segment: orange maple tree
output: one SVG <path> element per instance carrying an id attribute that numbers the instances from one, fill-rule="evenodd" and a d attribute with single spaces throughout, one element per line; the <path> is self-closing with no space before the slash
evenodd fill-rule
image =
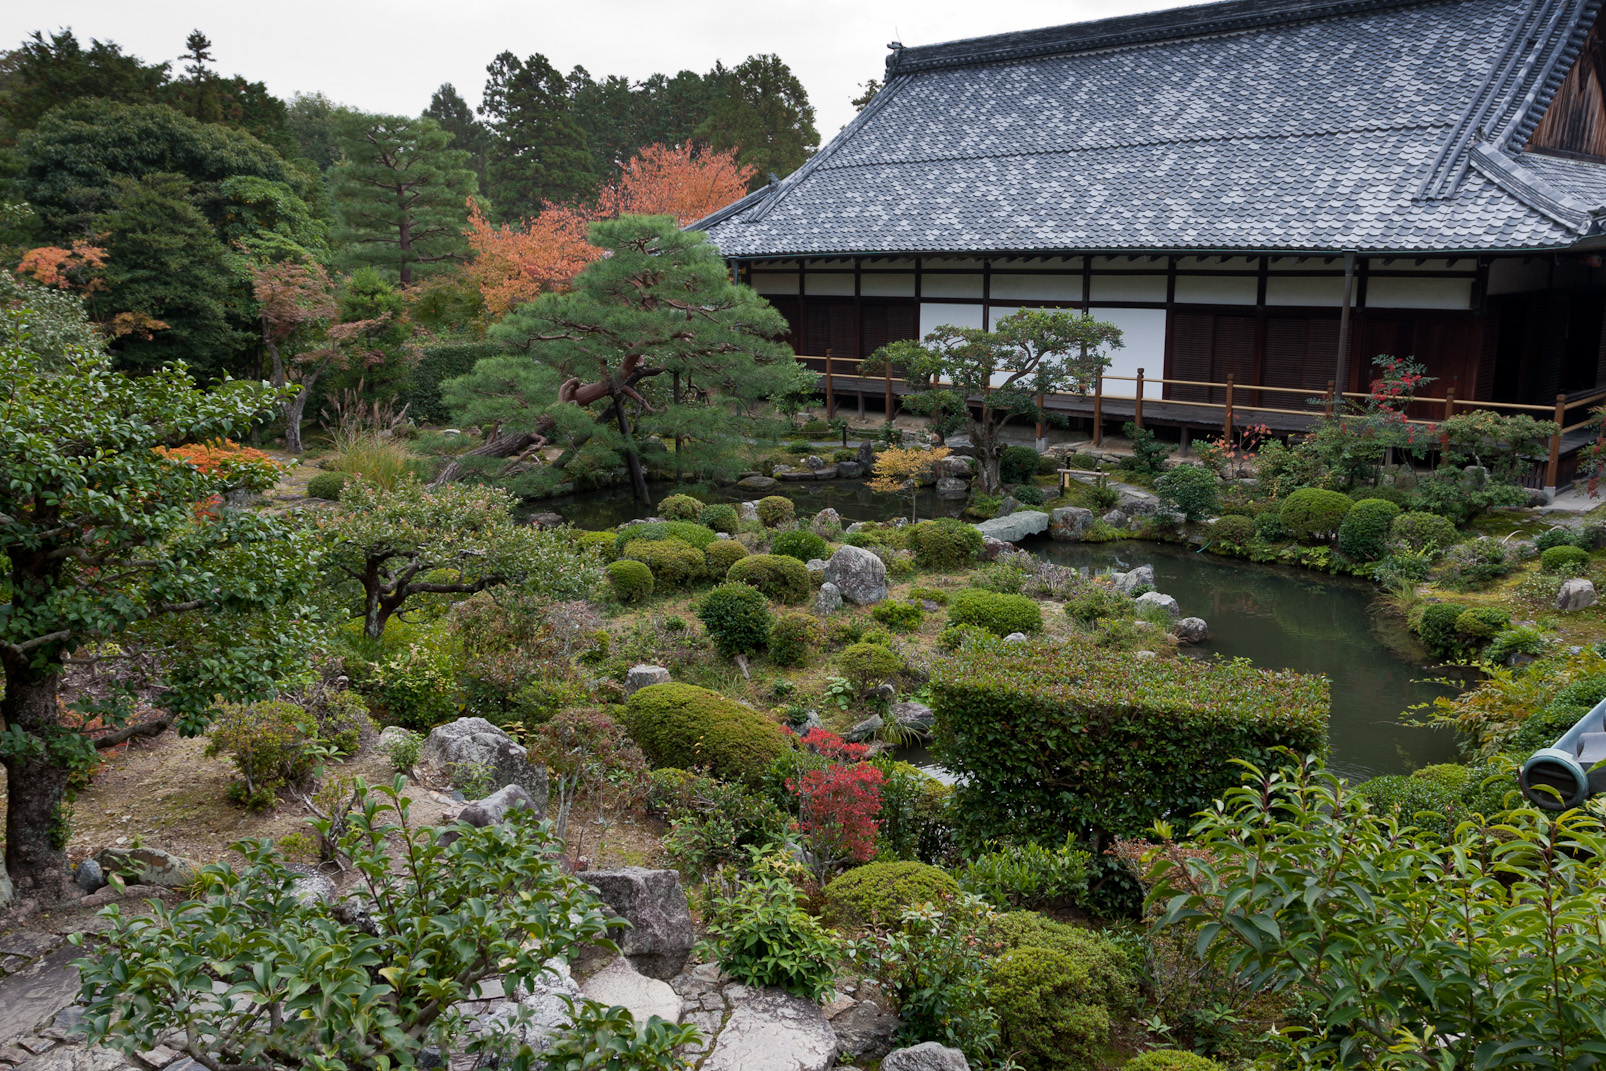
<path id="1" fill-rule="evenodd" d="M 60 289 L 79 289 L 85 292 L 93 292 L 104 287 L 106 282 L 97 275 L 106 265 L 106 250 L 82 241 L 74 241 L 71 250 L 52 246 L 33 248 L 24 253 L 16 270 L 20 274 L 27 274 L 43 285 Z"/>
<path id="2" fill-rule="evenodd" d="M 618 180 L 600 191 L 594 203 L 587 205 L 561 205 L 545 201 L 540 215 L 517 226 L 492 226 L 476 203 L 470 200 L 466 236 L 475 256 L 468 271 L 491 315 L 500 315 L 544 292 L 567 288 L 570 279 L 602 252 L 585 240 L 590 222 L 627 215 L 670 215 L 683 227 L 744 196 L 755 170 L 736 162 L 737 149 L 717 151 L 701 147 L 653 145 L 642 148 L 624 167 Z"/>

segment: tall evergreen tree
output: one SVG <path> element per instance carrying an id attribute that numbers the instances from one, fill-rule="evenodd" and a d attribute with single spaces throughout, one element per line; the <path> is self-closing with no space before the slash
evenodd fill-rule
<path id="1" fill-rule="evenodd" d="M 624 161 L 642 146 L 642 123 L 646 93 L 633 87 L 628 78 L 610 75 L 599 82 L 583 67 L 577 65 L 568 76 L 572 115 L 585 137 L 591 155 L 593 172 L 604 182 L 611 181 Z"/>
<path id="2" fill-rule="evenodd" d="M 501 218 L 511 221 L 538 215 L 543 201 L 562 203 L 585 199 L 593 194 L 599 182 L 583 132 L 572 116 L 566 79 L 539 53 L 522 62 L 511 52 L 503 52 L 487 67 L 488 75 L 481 111 L 488 119 L 492 136 L 489 163 L 490 196 Z"/>
<path id="3" fill-rule="evenodd" d="M 16 49 L 6 53 L 0 71 L 0 137 L 9 141 L 19 133 L 32 128 L 48 110 L 85 98 L 98 97 L 129 103 L 154 101 L 168 79 L 168 63 L 149 65 L 123 51 L 116 43 L 93 40 L 86 50 L 69 28 L 46 37 L 36 31 Z"/>
<path id="4" fill-rule="evenodd" d="M 488 131 L 476 117 L 472 108 L 461 96 L 452 83 L 444 83 L 434 92 L 429 106 L 422 114 L 435 120 L 440 127 L 452 137 L 451 147 L 469 153 L 468 165 L 475 173 L 479 188 L 483 191 L 489 188 L 487 170 Z"/>
<path id="5" fill-rule="evenodd" d="M 475 176 L 467 166 L 468 152 L 450 147 L 450 136 L 432 119 L 352 113 L 341 123 L 338 136 L 343 159 L 330 172 L 330 183 L 341 224 L 341 241 L 352 264 L 373 266 L 409 287 L 423 267 L 462 258 L 468 249 L 462 233 L 467 217 L 467 199 L 478 191 Z"/>
<path id="6" fill-rule="evenodd" d="M 296 154 L 312 162 L 321 171 L 326 171 L 339 158 L 338 129 L 341 118 L 349 111 L 320 92 L 310 93 L 296 93 L 287 107 L 286 122 L 294 142 Z"/>
<path id="7" fill-rule="evenodd" d="M 707 118 L 698 129 L 698 135 L 716 149 L 738 148 L 740 163 L 757 169 L 751 189 L 765 185 L 771 172 L 783 176 L 799 168 L 819 145 L 819 135 L 814 125 L 815 112 L 800 81 L 776 54 L 753 55 L 732 70 L 717 68 L 707 77 L 717 85 Z"/>

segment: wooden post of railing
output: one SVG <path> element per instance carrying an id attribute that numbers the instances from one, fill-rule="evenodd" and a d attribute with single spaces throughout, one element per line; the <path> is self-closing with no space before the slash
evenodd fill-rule
<path id="1" fill-rule="evenodd" d="M 1545 493 L 1553 495 L 1556 489 L 1561 443 L 1561 429 L 1565 426 L 1566 400 L 1565 394 L 1557 394 L 1553 420 L 1557 428 L 1556 432 L 1551 436 L 1545 482 Z"/>
<path id="2" fill-rule="evenodd" d="M 1094 390 L 1094 400 L 1092 440 L 1094 446 L 1102 446 L 1102 371 L 1096 375 Z"/>
<path id="3" fill-rule="evenodd" d="M 890 423 L 894 418 L 893 401 L 894 397 L 892 384 L 891 365 L 889 360 L 885 367 L 885 402 L 886 420 Z"/>
<path id="4" fill-rule="evenodd" d="M 825 351 L 825 394 L 826 420 L 829 421 L 834 418 L 834 398 L 832 352 L 828 346 Z"/>
<path id="5" fill-rule="evenodd" d="M 1454 415 L 1455 399 L 1454 389 L 1449 387 L 1446 391 L 1444 414 L 1444 420 L 1447 421 Z M 1449 449 L 1449 431 L 1441 424 L 1441 462 Z"/>
<path id="6" fill-rule="evenodd" d="M 1039 452 L 1046 448 L 1045 435 L 1044 412 L 1044 395 L 1040 393 L 1036 396 L 1037 420 L 1035 426 L 1035 447 Z"/>
<path id="7" fill-rule="evenodd" d="M 1234 377 L 1230 373 L 1226 376 L 1225 389 L 1225 399 L 1223 429 L 1223 437 L 1230 440 L 1232 435 L 1234 400 Z"/>
<path id="8" fill-rule="evenodd" d="M 1328 380 L 1324 399 L 1324 412 L 1326 417 L 1330 418 L 1334 415 L 1335 407 L 1335 380 Z"/>
<path id="9" fill-rule="evenodd" d="M 1144 426 L 1143 410 L 1144 380 L 1144 369 L 1140 367 L 1137 371 L 1136 378 L 1136 396 L 1134 406 L 1134 425 L 1141 430 Z"/>

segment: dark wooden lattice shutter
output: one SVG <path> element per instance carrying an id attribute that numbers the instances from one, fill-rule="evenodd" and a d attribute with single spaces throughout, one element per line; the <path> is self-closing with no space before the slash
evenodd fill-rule
<path id="1" fill-rule="evenodd" d="M 1199 381 L 1210 380 L 1214 330 L 1214 315 L 1173 313 L 1171 319 L 1170 365 L 1166 373 L 1166 378 Z M 1164 397 L 1184 401 L 1206 401 L 1205 388 L 1185 385 L 1168 385 Z"/>

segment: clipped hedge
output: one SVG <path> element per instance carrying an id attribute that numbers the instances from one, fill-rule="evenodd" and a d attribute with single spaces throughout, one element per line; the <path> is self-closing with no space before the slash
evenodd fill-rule
<path id="1" fill-rule="evenodd" d="M 801 530 L 793 530 L 777 534 L 771 541 L 770 554 L 791 557 L 805 563 L 815 559 L 827 559 L 830 555 L 828 543 L 825 539 L 811 531 Z"/>
<path id="2" fill-rule="evenodd" d="M 1242 547 L 1252 541 L 1256 533 L 1255 521 L 1248 517 L 1237 515 L 1227 515 L 1219 518 L 1210 528 L 1209 532 L 1212 543 L 1228 545 L 1234 547 Z"/>
<path id="3" fill-rule="evenodd" d="M 665 683 L 642 688 L 630 697 L 622 723 L 653 766 L 687 770 L 704 769 L 715 778 L 758 787 L 768 766 L 791 746 L 778 725 L 737 702 L 710 690 L 679 683 Z"/>
<path id="4" fill-rule="evenodd" d="M 1391 501 L 1375 498 L 1368 498 L 1357 501 L 1345 516 L 1338 529 L 1338 548 L 1345 554 L 1358 561 L 1373 561 L 1385 556 L 1393 520 L 1400 514 L 1400 507 Z"/>
<path id="5" fill-rule="evenodd" d="M 950 625 L 968 624 L 986 629 L 996 635 L 1003 636 L 1016 632 L 1031 633 L 1041 631 L 1042 623 L 1041 610 L 1037 602 L 1025 596 L 975 589 L 965 589 L 956 594 L 949 607 L 948 621 Z"/>
<path id="6" fill-rule="evenodd" d="M 628 543 L 623 547 L 621 558 L 643 563 L 650 569 L 656 585 L 684 587 L 703 576 L 706 566 L 704 555 L 697 547 L 678 539 L 647 540 L 639 539 Z"/>
<path id="7" fill-rule="evenodd" d="M 908 530 L 907 539 L 917 564 L 922 568 L 944 570 L 954 569 L 974 561 L 982 548 L 985 539 L 977 528 L 952 517 L 918 523 Z"/>
<path id="8" fill-rule="evenodd" d="M 1337 532 L 1354 503 L 1346 496 L 1338 492 L 1316 488 L 1302 488 L 1289 495 L 1280 509 L 1281 524 L 1288 536 L 1303 541 L 1325 538 Z"/>
<path id="9" fill-rule="evenodd" d="M 1559 545 L 1545 549 L 1541 554 L 1541 566 L 1545 572 L 1558 572 L 1566 568 L 1581 567 L 1587 568 L 1590 561 L 1589 552 L 1577 546 Z"/>
<path id="10" fill-rule="evenodd" d="M 1113 1006 L 1124 1006 L 1136 997 L 1136 986 L 1129 960 L 1122 950 L 1100 932 L 1084 927 L 1055 921 L 1040 913 L 1032 911 L 1008 911 L 997 914 L 987 926 L 985 936 L 1005 949 L 1021 947 L 1041 947 L 1063 952 L 1087 966 L 1100 990 L 1108 994 Z"/>
<path id="11" fill-rule="evenodd" d="M 894 926 L 905 911 L 920 904 L 932 902 L 959 893 L 958 882 L 944 870 L 915 861 L 872 862 L 847 871 L 827 884 L 822 891 L 823 916 L 828 925 L 853 929 Z"/>
<path id="12" fill-rule="evenodd" d="M 986 973 L 988 1000 L 998 1016 L 1001 1047 L 1013 1053 L 1025 1071 L 1080 1071 L 1097 1065 L 1098 1052 L 1109 1042 L 1113 1023 L 1110 1005 L 1086 965 L 1060 950 L 1027 945 L 1007 952 L 990 963 Z"/>
<path id="13" fill-rule="evenodd" d="M 1258 669 L 1239 663 L 1208 663 L 1191 660 L 1143 660 L 1081 640 L 1051 648 L 1020 644 L 1003 650 L 967 646 L 937 664 L 931 684 L 938 756 L 957 779 L 954 815 L 962 836 L 969 844 L 1017 836 L 1061 843 L 1068 833 L 1083 841 L 1108 835 L 1141 836 L 1160 818 L 1186 828 L 1194 815 L 1239 782 L 1240 770 L 1231 760 L 1245 759 L 1267 769 L 1285 761 L 1274 749 L 1285 746 L 1300 754 L 1325 752 L 1329 688 L 1324 677 Z"/>
<path id="14" fill-rule="evenodd" d="M 445 381 L 470 374 L 479 360 L 502 356 L 508 351 L 502 344 L 486 341 L 441 341 L 420 347 L 417 363 L 413 365 L 398 393 L 398 401 L 405 403 L 409 416 L 419 422 L 441 424 L 453 419 L 450 410 L 441 397 L 441 386 Z"/>
<path id="15" fill-rule="evenodd" d="M 1399 514 L 1392 522 L 1390 528 L 1390 541 L 1402 547 L 1414 551 L 1422 551 L 1434 547 L 1441 551 L 1456 543 L 1458 534 L 1455 523 L 1438 514 L 1419 511 L 1412 511 Z"/>
<path id="16" fill-rule="evenodd" d="M 1179 1050 L 1155 1050 L 1133 1058 L 1122 1065 L 1120 1071 L 1226 1071 L 1225 1066 L 1195 1053 Z"/>
<path id="17" fill-rule="evenodd" d="M 796 603 L 807 599 L 811 590 L 809 575 L 804 563 L 793 557 L 770 554 L 750 554 L 735 561 L 726 572 L 726 580 L 750 585 L 780 602 Z"/>
<path id="18" fill-rule="evenodd" d="M 699 523 L 719 533 L 734 534 L 739 530 L 739 515 L 735 507 L 728 503 L 714 503 L 703 507 L 697 519 Z"/>
<path id="19" fill-rule="evenodd" d="M 824 631 L 819 621 L 810 614 L 790 613 L 775 618 L 769 637 L 769 651 L 771 659 L 777 666 L 800 667 L 807 664 L 811 655 L 822 647 L 824 640 Z"/>
<path id="20" fill-rule="evenodd" d="M 349 475 L 341 472 L 320 472 L 309 480 L 306 486 L 307 497 L 330 501 L 338 501 Z"/>
<path id="21" fill-rule="evenodd" d="M 690 496 L 682 494 L 676 494 L 667 497 L 658 504 L 657 514 L 669 521 L 698 521 L 703 508 L 702 503 Z"/>
<path id="22" fill-rule="evenodd" d="M 1038 474 L 1041 456 L 1035 449 L 1025 446 L 1013 445 L 1005 448 L 1000 456 L 999 469 L 1001 481 L 1006 484 L 1021 484 L 1028 483 Z"/>
<path id="23" fill-rule="evenodd" d="M 747 557 L 749 552 L 742 544 L 733 539 L 718 541 L 709 545 L 704 551 L 706 572 L 709 578 L 718 581 L 725 580 L 731 565 L 742 558 Z"/>
<path id="24" fill-rule="evenodd" d="M 697 603 L 695 612 L 721 653 L 728 657 L 755 653 L 764 647 L 770 636 L 772 617 L 768 600 L 762 592 L 746 584 L 726 583 L 703 596 Z"/>
<path id="25" fill-rule="evenodd" d="M 790 499 L 780 496 L 768 496 L 757 501 L 756 508 L 761 523 L 771 528 L 792 522 L 795 515 L 794 506 Z"/>
<path id="26" fill-rule="evenodd" d="M 718 536 L 713 529 L 687 521 L 667 521 L 663 522 L 636 522 L 621 528 L 615 538 L 616 549 L 621 552 L 630 542 L 677 539 L 701 550 L 715 541 Z"/>
<path id="27" fill-rule="evenodd" d="M 646 564 L 635 560 L 624 560 L 610 563 L 606 570 L 614 594 L 621 602 L 628 603 L 638 601 L 652 594 L 654 583 L 653 574 Z"/>

